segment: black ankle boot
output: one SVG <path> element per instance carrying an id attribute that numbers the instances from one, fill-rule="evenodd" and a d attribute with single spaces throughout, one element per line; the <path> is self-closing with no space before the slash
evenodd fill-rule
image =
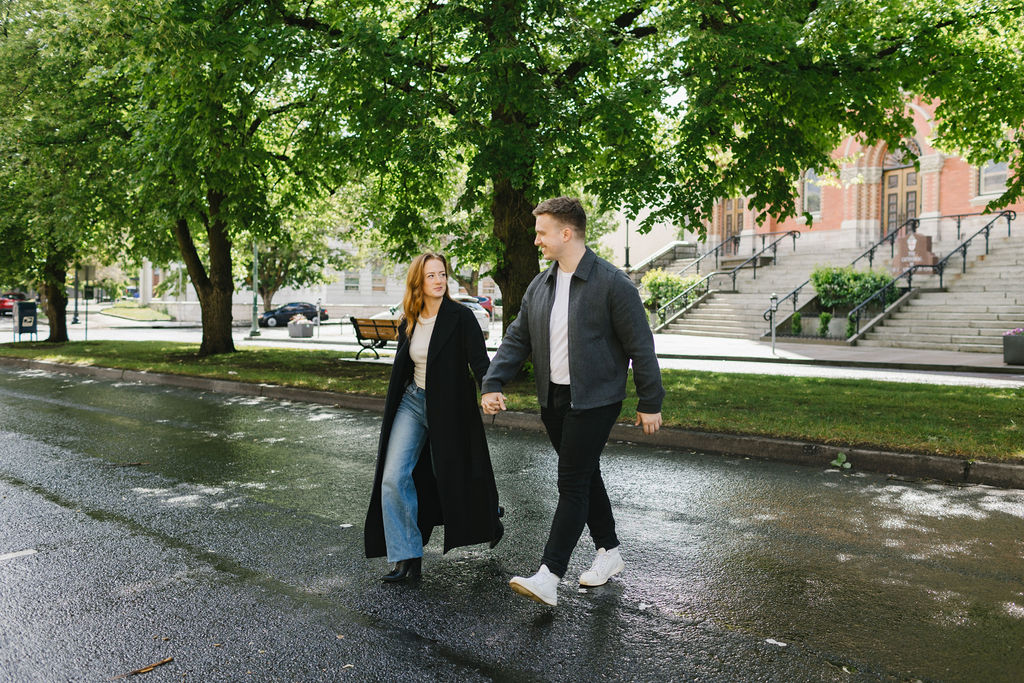
<path id="1" fill-rule="evenodd" d="M 399 561 L 391 572 L 382 577 L 382 581 L 386 583 L 399 582 L 409 579 L 415 579 L 421 577 L 421 566 L 422 558 L 413 558 Z"/>
<path id="2" fill-rule="evenodd" d="M 498 531 L 495 537 L 490 541 L 489 545 L 490 549 L 494 549 L 502 539 L 504 534 L 504 527 L 502 522 L 498 521 Z"/>

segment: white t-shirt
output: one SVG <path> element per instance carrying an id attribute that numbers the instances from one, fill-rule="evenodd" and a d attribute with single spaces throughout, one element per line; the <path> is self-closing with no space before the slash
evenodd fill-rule
<path id="1" fill-rule="evenodd" d="M 555 294 L 549 322 L 549 353 L 550 381 L 556 384 L 565 385 L 570 385 L 568 337 L 569 299 L 570 282 L 573 276 L 573 272 L 565 272 L 558 268 L 556 277 Z"/>
<path id="2" fill-rule="evenodd" d="M 414 383 L 421 389 L 426 389 L 426 367 L 429 344 L 437 315 L 427 318 L 420 317 L 410 340 L 409 347 L 410 358 L 414 361 Z"/>

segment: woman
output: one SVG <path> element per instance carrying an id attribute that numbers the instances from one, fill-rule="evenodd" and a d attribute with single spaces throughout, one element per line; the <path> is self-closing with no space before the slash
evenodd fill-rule
<path id="1" fill-rule="evenodd" d="M 435 525 L 445 525 L 444 553 L 455 547 L 488 542 L 493 549 L 502 536 L 496 487 L 477 401 L 477 388 L 489 365 L 482 333 L 471 310 L 452 300 L 448 294 L 446 258 L 429 252 L 414 259 L 408 271 L 399 340 L 387 396 L 372 494 L 364 528 L 366 557 L 386 556 L 395 566 L 382 580 L 389 583 L 420 577 L 423 548 Z"/>

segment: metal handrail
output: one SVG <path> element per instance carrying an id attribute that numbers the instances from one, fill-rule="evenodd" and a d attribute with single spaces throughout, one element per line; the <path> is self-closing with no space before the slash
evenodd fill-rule
<path id="1" fill-rule="evenodd" d="M 939 287 L 942 288 L 944 271 L 950 259 L 959 252 L 962 259 L 961 274 L 966 272 L 968 247 L 974 239 L 984 232 L 985 236 L 985 255 L 989 254 L 990 246 L 990 234 L 996 222 L 1005 218 L 1007 223 L 1007 236 L 1012 236 L 1012 222 L 1017 217 L 1014 210 L 1003 210 L 985 225 L 963 241 L 948 254 L 934 264 L 926 265 L 915 265 L 908 268 L 890 282 L 875 292 L 848 313 L 847 319 L 854 318 L 854 331 L 851 337 L 860 334 L 860 320 L 861 312 L 873 301 L 890 289 L 896 282 L 905 277 L 907 281 L 906 291 L 911 291 L 913 274 L 919 270 L 928 269 L 939 275 Z M 887 310 L 887 300 L 882 298 L 882 313 Z"/>
<path id="2" fill-rule="evenodd" d="M 795 251 L 796 245 L 796 240 L 803 234 L 798 230 L 792 230 L 782 233 L 782 237 L 780 237 L 767 246 L 765 246 L 745 261 L 735 267 L 726 274 L 731 275 L 733 291 L 735 290 L 736 276 L 739 270 L 748 264 L 753 263 L 753 279 L 756 280 L 757 262 L 760 256 L 770 249 L 775 259 L 777 252 L 777 244 L 787 237 L 792 237 L 793 241 L 793 248 Z"/>
<path id="3" fill-rule="evenodd" d="M 625 270 L 628 272 L 636 272 L 646 267 L 676 248 L 687 244 L 685 241 L 675 240 L 646 258 L 639 263 Z"/>
<path id="4" fill-rule="evenodd" d="M 697 259 L 689 264 L 676 274 L 681 275 L 691 268 L 696 266 L 696 273 L 700 274 L 700 262 L 713 255 L 715 256 L 715 270 L 719 269 L 719 263 L 720 251 L 728 244 L 734 242 L 738 243 L 740 240 L 740 235 L 735 235 L 727 238 L 711 250 L 702 255 Z"/>
<path id="5" fill-rule="evenodd" d="M 668 309 L 682 299 L 684 307 L 689 300 L 685 298 L 689 293 L 698 287 L 707 283 L 713 277 L 719 275 L 726 275 L 731 276 L 733 289 L 735 290 L 736 277 L 739 270 L 748 264 L 754 261 L 753 273 L 756 280 L 757 260 L 765 251 L 772 250 L 774 258 L 777 253 L 777 244 L 787 237 L 792 237 L 795 251 L 796 240 L 800 237 L 801 232 L 797 230 L 785 231 L 783 236 L 774 241 L 746 260 L 729 271 L 714 271 L 692 285 L 658 309 L 657 313 L 659 321 L 668 320 Z M 678 315 L 681 310 L 670 313 L 674 316 Z"/>
<path id="6" fill-rule="evenodd" d="M 877 299 L 881 297 L 883 314 L 890 303 L 886 294 L 901 280 L 906 278 L 907 284 L 903 290 L 904 294 L 911 291 L 913 274 L 919 270 L 935 268 L 930 265 L 915 265 L 908 268 L 872 294 L 847 314 L 847 320 L 854 319 L 853 334 L 848 334 L 848 338 L 856 336 L 860 333 L 860 322 L 861 312 Z"/>
<path id="7" fill-rule="evenodd" d="M 762 233 L 755 233 L 752 237 L 761 237 L 762 250 L 764 247 L 765 239 L 770 236 L 775 235 L 788 235 L 794 232 L 800 232 L 802 231 L 788 230 L 781 231 L 774 231 Z M 754 253 L 755 249 L 755 243 L 754 239 L 751 239 L 752 246 L 751 253 Z M 794 242 L 794 249 L 795 247 L 795 240 Z"/>
<path id="8" fill-rule="evenodd" d="M 847 266 L 854 266 L 867 256 L 869 268 L 873 267 L 873 259 L 876 250 L 888 241 L 890 245 L 890 258 L 894 256 L 895 242 L 898 236 L 903 232 L 916 232 L 919 228 L 922 220 L 936 220 L 952 218 L 957 218 L 957 239 L 960 239 L 962 227 L 962 218 L 966 217 L 984 215 L 984 212 L 935 216 L 924 219 L 917 217 L 909 218 L 873 244 L 857 257 L 850 262 Z M 785 300 L 792 300 L 792 306 L 794 313 L 797 309 L 799 302 L 799 294 L 804 287 L 811 283 L 809 278 L 776 301 L 776 311 Z M 773 324 L 770 307 L 763 312 L 763 319 Z"/>
<path id="9" fill-rule="evenodd" d="M 657 309 L 657 315 L 659 324 L 664 324 L 669 318 L 670 313 L 674 317 L 683 311 L 690 300 L 687 296 L 696 289 L 706 284 L 705 295 L 709 287 L 708 283 L 712 277 L 721 274 L 717 271 L 713 271 L 700 280 L 696 282 L 665 304 Z M 668 311 L 673 306 L 682 301 L 681 307 L 679 311 Z"/>
<path id="10" fill-rule="evenodd" d="M 868 267 L 872 268 L 875 251 L 880 247 L 887 242 L 890 244 L 890 258 L 894 257 L 896 239 L 904 232 L 909 233 L 916 233 L 920 225 L 921 219 L 917 217 L 912 217 L 891 231 L 869 247 L 861 254 L 850 262 L 849 266 L 854 266 L 867 255 L 868 261 Z"/>
<path id="11" fill-rule="evenodd" d="M 875 250 L 887 241 L 894 247 L 896 235 L 905 228 L 915 233 L 919 222 L 917 218 L 910 218 L 873 244 L 847 265 L 852 266 L 865 256 L 869 255 L 869 268 L 873 261 L 873 255 Z M 799 292 L 812 281 L 808 279 L 777 300 L 775 311 L 779 308 L 784 301 L 792 299 L 793 312 L 797 311 Z M 763 319 L 773 323 L 771 314 L 774 310 L 770 307 L 763 312 Z"/>

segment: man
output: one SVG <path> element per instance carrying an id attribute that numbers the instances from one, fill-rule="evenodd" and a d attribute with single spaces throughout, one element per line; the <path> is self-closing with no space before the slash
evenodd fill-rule
<path id="1" fill-rule="evenodd" d="M 586 523 L 598 552 L 591 568 L 579 577 L 581 586 L 601 586 L 624 568 L 610 502 L 601 477 L 599 458 L 624 400 L 627 369 L 631 359 L 639 401 L 636 422 L 650 435 L 661 427 L 661 405 L 664 394 L 651 331 L 636 287 L 624 273 L 585 246 L 586 215 L 579 199 L 560 197 L 544 201 L 535 208 L 535 243 L 553 266 L 533 279 L 525 293 L 519 315 L 509 327 L 482 383 L 482 408 L 487 415 L 506 409 L 502 387 L 512 379 L 532 351 L 542 421 L 558 456 L 558 503 L 538 573 L 528 578 L 516 576 L 509 582 L 514 591 L 544 604 L 557 605 L 557 587 Z"/>

